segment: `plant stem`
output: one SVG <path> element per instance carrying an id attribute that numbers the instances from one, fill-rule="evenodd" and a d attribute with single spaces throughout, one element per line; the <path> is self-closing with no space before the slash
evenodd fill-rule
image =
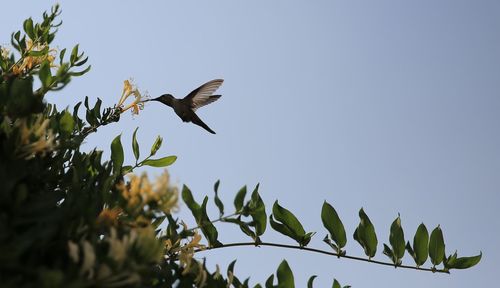
<path id="1" fill-rule="evenodd" d="M 395 266 L 393 263 L 380 261 L 364 258 L 353 256 L 345 255 L 341 255 L 337 253 L 318 249 L 293 245 L 282 244 L 278 243 L 264 242 L 257 243 L 253 242 L 240 242 L 234 243 L 224 244 L 220 246 L 214 247 L 207 247 L 204 249 L 198 249 L 193 252 L 198 253 L 207 250 L 212 250 L 222 248 L 234 247 L 243 246 L 270 246 L 275 247 L 302 250 L 322 254 L 355 260 L 360 261 L 366 262 L 398 268 L 410 269 L 424 271 L 449 274 L 450 272 L 446 270 L 440 269 L 425 268 L 419 267 L 414 266 L 402 265 Z"/>

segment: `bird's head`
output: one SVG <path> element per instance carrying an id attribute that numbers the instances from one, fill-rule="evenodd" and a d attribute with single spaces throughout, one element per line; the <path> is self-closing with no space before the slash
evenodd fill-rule
<path id="1" fill-rule="evenodd" d="M 152 100 L 158 101 L 170 106 L 173 101 L 175 98 L 170 94 L 164 94 Z"/>

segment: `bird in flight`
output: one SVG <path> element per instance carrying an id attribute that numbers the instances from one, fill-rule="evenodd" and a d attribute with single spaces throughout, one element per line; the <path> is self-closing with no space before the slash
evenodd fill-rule
<path id="1" fill-rule="evenodd" d="M 146 100 L 149 101 L 157 101 L 173 108 L 174 112 L 181 118 L 183 122 L 191 122 L 203 128 L 212 134 L 216 134 L 213 130 L 198 117 L 195 112 L 199 108 L 209 104 L 219 99 L 222 95 L 213 95 L 214 92 L 220 87 L 223 82 L 223 79 L 216 79 L 208 82 L 195 89 L 185 97 L 181 99 L 177 99 L 170 94 L 164 94 L 156 98 Z"/>

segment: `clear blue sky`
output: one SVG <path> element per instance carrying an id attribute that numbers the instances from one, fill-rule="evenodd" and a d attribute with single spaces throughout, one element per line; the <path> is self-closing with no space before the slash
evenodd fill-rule
<path id="1" fill-rule="evenodd" d="M 252 1 L 228 1 L 185 1 L 169 4 L 150 1 L 61 1 L 63 23 L 55 43 L 62 48 L 78 43 L 89 56 L 93 69 L 87 76 L 76 80 L 63 91 L 49 97 L 61 107 L 72 105 L 87 95 L 92 99 L 102 98 L 106 106 L 114 105 L 120 96 L 123 80 L 132 77 L 139 86 L 154 96 L 168 92 L 181 97 L 204 82 L 216 78 L 226 79 L 220 91 L 224 95 L 218 102 L 199 110 L 199 115 L 218 134 L 213 136 L 195 125 L 182 123 L 172 111 L 158 105 L 148 105 L 139 116 L 123 115 L 122 121 L 105 128 L 89 138 L 86 149 L 97 147 L 109 153 L 110 139 L 122 132 L 131 163 L 130 137 L 137 125 L 144 155 L 157 134 L 165 138 L 160 154 L 180 156 L 170 171 L 177 184 L 189 184 L 198 200 L 212 192 L 212 184 L 220 177 L 222 197 L 230 209 L 234 194 L 241 185 L 261 183 L 261 193 L 269 209 L 276 198 L 303 221 L 306 230 L 318 232 L 310 245 L 327 249 L 320 240 L 326 233 L 321 224 L 320 209 L 324 199 L 333 204 L 343 220 L 349 235 L 347 250 L 349 254 L 364 255 L 351 236 L 359 220 L 356 212 L 363 206 L 378 230 L 380 247 L 376 260 L 386 260 L 380 244 L 388 242 L 389 225 L 400 212 L 407 239 L 411 239 L 419 223 L 424 222 L 430 230 L 440 223 L 444 231 L 447 254 L 457 249 L 464 255 L 484 254 L 482 262 L 473 269 L 442 275 L 395 269 L 301 252 L 263 248 L 226 249 L 204 253 L 210 266 L 220 262 L 224 270 L 232 259 L 238 258 L 236 269 L 238 275 L 262 282 L 274 271 L 283 258 L 287 258 L 295 274 L 297 287 L 304 287 L 308 275 L 317 274 L 316 287 L 329 287 L 333 277 L 356 287 L 495 287 L 498 283 L 500 224 L 497 210 L 500 199 L 500 2 L 496 1 Z M 2 4 L 0 43 L 8 43 L 11 32 L 22 26 L 22 20 L 29 16 L 39 18 L 42 11 L 50 8 L 52 1 L 11 1 Z M 246 240 L 237 230 L 220 227 L 221 242 Z M 268 231 L 263 240 L 293 243 L 275 232 Z M 189 218 L 187 208 L 182 206 L 181 216 Z M 146 169 L 151 175 L 160 174 L 158 170 Z M 414 263 L 406 255 L 404 263 Z"/>

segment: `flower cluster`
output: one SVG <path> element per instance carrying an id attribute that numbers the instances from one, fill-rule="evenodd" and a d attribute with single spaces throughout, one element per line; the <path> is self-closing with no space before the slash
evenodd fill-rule
<path id="1" fill-rule="evenodd" d="M 22 118 L 18 119 L 14 122 L 14 126 L 20 131 L 18 141 L 17 152 L 20 157 L 26 158 L 30 158 L 39 153 L 43 155 L 55 149 L 56 144 L 55 137 L 51 129 L 48 128 L 50 121 L 41 114 L 38 114 L 35 118 L 34 122 L 30 124 L 27 118 Z"/>
<path id="2" fill-rule="evenodd" d="M 122 95 L 117 105 L 121 111 L 121 113 L 122 113 L 130 109 L 132 109 L 132 114 L 136 115 L 140 113 L 138 112 L 144 108 L 144 102 L 143 98 L 147 98 L 147 96 L 143 97 L 139 91 L 136 85 L 134 85 L 130 82 L 133 80 L 125 80 Z M 133 101 L 133 102 L 126 106 L 125 107 L 124 103 L 128 97 L 133 96 L 135 97 Z"/>
<path id="3" fill-rule="evenodd" d="M 117 188 L 120 192 L 122 197 L 126 202 L 126 209 L 129 214 L 136 214 L 144 210 L 157 210 L 167 214 L 170 214 L 173 209 L 177 208 L 178 196 L 178 189 L 175 187 L 170 187 L 169 183 L 170 181 L 169 175 L 166 171 L 153 183 L 151 183 L 146 173 L 144 173 L 140 176 L 132 174 L 129 176 L 130 180 L 126 185 L 123 181 L 118 184 Z"/>
<path id="4" fill-rule="evenodd" d="M 48 48 L 47 44 L 42 44 L 27 38 L 27 47 L 26 54 L 19 63 L 17 63 L 12 66 L 12 70 L 13 74 L 18 75 L 24 74 L 28 71 L 39 65 L 45 61 L 48 61 L 51 67 L 55 66 L 53 63 L 57 54 L 57 50 Z M 47 50 L 47 52 L 43 51 Z"/>

